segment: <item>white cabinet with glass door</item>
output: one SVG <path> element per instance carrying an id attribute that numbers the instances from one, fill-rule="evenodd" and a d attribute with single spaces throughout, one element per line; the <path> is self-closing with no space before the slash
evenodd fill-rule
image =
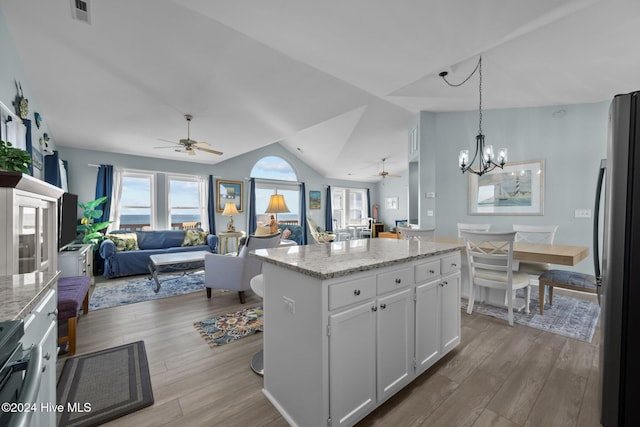
<path id="1" fill-rule="evenodd" d="M 57 200 L 62 195 L 63 190 L 39 180 L 26 175 L 10 172 L 0 172 L 0 240 L 4 248 L 3 253 L 0 257 L 0 275 L 22 274 L 38 271 L 55 271 L 57 267 L 58 228 L 57 219 Z"/>

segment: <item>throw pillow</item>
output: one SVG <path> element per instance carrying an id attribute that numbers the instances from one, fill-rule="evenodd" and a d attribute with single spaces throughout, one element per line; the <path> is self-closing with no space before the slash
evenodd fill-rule
<path id="1" fill-rule="evenodd" d="M 202 245 L 206 244 L 206 238 L 209 233 L 206 231 L 202 231 L 194 229 L 185 230 L 185 236 L 181 246 L 193 246 Z"/>
<path id="2" fill-rule="evenodd" d="M 109 234 L 105 236 L 114 243 L 116 247 L 116 252 L 125 251 L 138 250 L 137 235 L 136 233 L 120 233 L 116 234 Z"/>
<path id="3" fill-rule="evenodd" d="M 289 228 L 286 228 L 283 232 L 281 238 L 282 239 L 288 239 L 290 236 L 292 232 L 291 231 Z"/>
<path id="4" fill-rule="evenodd" d="M 262 236 L 271 234 L 269 226 L 260 226 L 262 227 L 257 227 L 254 234 L 256 236 Z"/>

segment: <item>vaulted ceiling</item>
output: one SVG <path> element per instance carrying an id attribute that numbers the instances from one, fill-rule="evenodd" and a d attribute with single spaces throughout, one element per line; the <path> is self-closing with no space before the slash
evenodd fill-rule
<path id="1" fill-rule="evenodd" d="M 375 182 L 383 157 L 389 158 L 384 166 L 390 171 L 407 169 L 407 129 L 419 111 L 472 110 L 478 108 L 477 79 L 457 89 L 446 86 L 437 73 L 448 70 L 452 81 L 460 81 L 474 68 L 480 54 L 483 58 L 483 107 L 494 108 L 585 103 L 609 100 L 614 94 L 640 89 L 640 57 L 635 46 L 640 38 L 640 2 L 632 0 L 535 0 L 351 0 L 347 1 L 253 0 L 89 0 L 90 24 L 73 19 L 71 0 L 0 0 L 2 9 L 34 92 L 44 113 L 48 128 L 58 146 L 72 147 L 213 164 L 278 141 L 325 177 Z M 168 142 L 186 138 L 187 129 L 183 114 L 192 114 L 191 139 L 209 142 L 210 148 L 224 152 L 222 156 L 201 152 L 193 156 L 173 150 Z"/>

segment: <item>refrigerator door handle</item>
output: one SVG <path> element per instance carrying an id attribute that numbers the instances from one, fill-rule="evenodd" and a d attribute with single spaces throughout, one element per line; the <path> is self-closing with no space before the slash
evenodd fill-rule
<path id="1" fill-rule="evenodd" d="M 594 270 L 597 283 L 601 284 L 601 275 L 599 255 L 599 223 L 602 188 L 604 177 L 606 170 L 606 159 L 602 159 L 600 165 L 598 177 L 597 181 L 595 203 L 593 221 L 593 250 Z"/>

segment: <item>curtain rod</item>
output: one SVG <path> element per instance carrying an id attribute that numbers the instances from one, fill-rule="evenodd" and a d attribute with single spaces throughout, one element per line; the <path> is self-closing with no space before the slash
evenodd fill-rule
<path id="1" fill-rule="evenodd" d="M 90 164 L 92 163 L 88 164 L 89 167 L 93 167 L 98 168 L 101 166 L 97 164 Z"/>

